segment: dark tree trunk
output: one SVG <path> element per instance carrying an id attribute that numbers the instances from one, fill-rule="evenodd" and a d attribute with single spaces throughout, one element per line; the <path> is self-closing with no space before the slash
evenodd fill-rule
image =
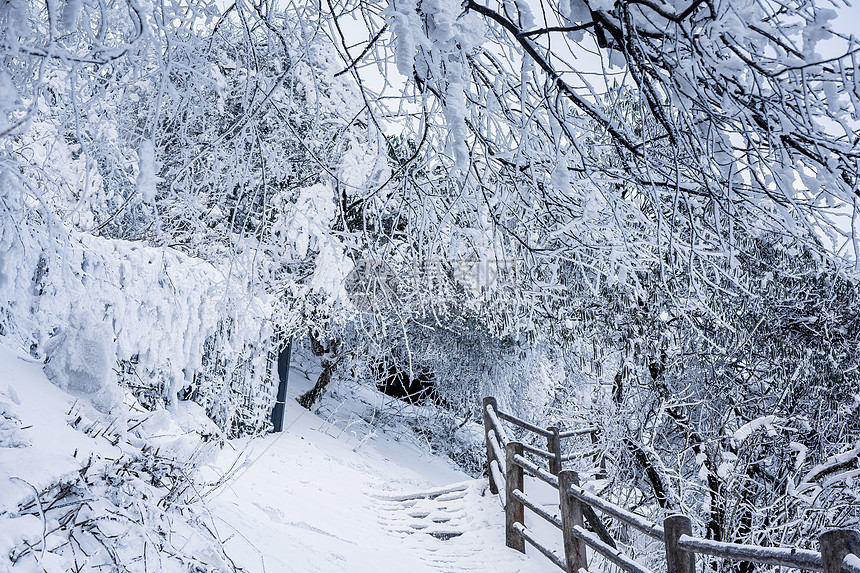
<path id="1" fill-rule="evenodd" d="M 311 349 L 314 355 L 322 356 L 321 363 L 322 371 L 315 385 L 308 391 L 297 398 L 298 403 L 303 407 L 310 410 L 317 401 L 321 398 L 332 379 L 333 373 L 337 365 L 343 357 L 340 353 L 342 344 L 340 340 L 334 339 L 324 339 L 311 332 L 310 341 Z"/>
<path id="2" fill-rule="evenodd" d="M 331 380 L 334 369 L 336 365 L 336 361 L 323 359 L 322 364 L 323 369 L 314 386 L 308 391 L 297 398 L 298 403 L 303 407 L 310 410 L 316 401 L 321 397 Z"/>

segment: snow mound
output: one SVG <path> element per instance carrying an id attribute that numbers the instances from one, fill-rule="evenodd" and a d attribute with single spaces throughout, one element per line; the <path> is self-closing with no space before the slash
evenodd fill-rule
<path id="1" fill-rule="evenodd" d="M 85 313 L 82 317 L 76 314 L 74 323 L 49 340 L 45 347 L 48 362 L 44 370 L 50 381 L 60 388 L 74 395 L 88 399 L 97 411 L 107 414 L 116 411 L 123 401 L 123 392 L 118 385 L 112 368 L 114 361 L 110 347 L 113 337 L 106 327 L 102 325 L 89 313 Z"/>

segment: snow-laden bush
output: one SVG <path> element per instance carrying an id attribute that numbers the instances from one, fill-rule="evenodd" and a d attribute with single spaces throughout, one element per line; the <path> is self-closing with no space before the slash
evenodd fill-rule
<path id="1" fill-rule="evenodd" d="M 123 401 L 123 393 L 116 381 L 116 377 L 113 371 L 114 360 L 112 356 L 112 333 L 92 315 L 87 313 L 72 314 L 70 323 L 46 343 L 45 350 L 50 359 L 45 368 L 46 374 L 55 385 L 75 395 L 86 397 L 98 411 L 109 414 L 119 409 Z"/>
<path id="2" fill-rule="evenodd" d="M 235 571 L 216 529 L 207 516 L 202 503 L 203 485 L 193 480 L 198 469 L 220 446 L 218 431 L 199 408 L 185 405 L 171 415 L 164 410 L 150 412 L 135 404 L 128 404 L 123 421 L 90 417 L 93 412 L 79 404 L 69 412 L 49 411 L 52 417 L 67 415 L 70 426 L 82 433 L 75 445 L 115 452 L 108 456 L 94 452 L 79 460 L 80 470 L 47 477 L 37 487 L 21 478 L 13 478 L 12 485 L 21 487 L 22 496 L 18 502 L 0 507 L 0 567 L 10 571 L 43 571 L 47 572 L 111 570 L 133 572 L 160 571 Z M 52 446 L 57 450 L 72 449 L 70 444 Z"/>
<path id="3" fill-rule="evenodd" d="M 4 211 L 0 211 L 0 278 L 0 332 L 15 339 L 35 357 L 47 359 L 46 371 L 58 386 L 88 399 L 99 409 L 107 413 L 122 402 L 118 382 L 151 409 L 174 405 L 180 392 L 204 405 L 221 427 L 232 435 L 267 430 L 273 390 L 267 361 L 271 340 L 271 309 L 267 301 L 250 293 L 244 278 L 235 267 L 222 269 L 169 248 L 147 247 L 139 243 L 101 238 L 67 230 L 42 212 L 25 210 L 21 183 L 9 177 L 0 178 Z"/>

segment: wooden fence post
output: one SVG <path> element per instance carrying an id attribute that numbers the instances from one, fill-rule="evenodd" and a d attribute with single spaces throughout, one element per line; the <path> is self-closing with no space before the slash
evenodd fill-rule
<path id="1" fill-rule="evenodd" d="M 824 573 L 841 573 L 842 569 L 842 563 L 846 555 L 851 554 L 860 556 L 860 531 L 844 529 L 835 529 L 823 532 L 819 538 L 819 546 L 823 561 Z"/>
<path id="2" fill-rule="evenodd" d="M 498 484 L 495 483 L 491 468 L 492 461 L 495 461 L 495 454 L 490 442 L 489 432 L 492 428 L 492 422 L 487 411 L 488 406 L 491 406 L 495 412 L 497 408 L 497 403 L 495 397 L 485 397 L 482 405 L 483 411 L 484 436 L 486 445 L 487 461 L 487 470 L 490 492 L 495 495 L 498 494 Z"/>
<path id="3" fill-rule="evenodd" d="M 558 474 L 559 482 L 559 498 L 562 524 L 564 554 L 565 552 L 566 573 L 577 573 L 581 569 L 587 569 L 586 544 L 574 534 L 573 526 L 584 527 L 583 510 L 582 503 L 570 494 L 570 485 L 579 485 L 579 480 L 577 472 L 570 470 L 563 470 Z"/>
<path id="4" fill-rule="evenodd" d="M 547 444 L 548 452 L 555 455 L 549 459 L 549 470 L 551 474 L 558 476 L 562 468 L 560 434 L 558 427 L 553 426 L 546 428 L 553 434 L 547 437 Z"/>
<path id="5" fill-rule="evenodd" d="M 679 546 L 678 541 L 681 535 L 692 535 L 692 525 L 689 517 L 682 515 L 672 515 L 664 519 L 663 525 L 665 534 L 665 542 L 667 565 L 667 573 L 695 573 L 695 554 L 685 550 Z"/>
<path id="6" fill-rule="evenodd" d="M 525 541 L 514 528 L 515 523 L 524 524 L 524 505 L 514 497 L 514 490 L 524 491 L 524 480 L 523 469 L 514 462 L 515 455 L 523 456 L 523 445 L 519 442 L 509 442 L 506 446 L 506 504 L 505 508 L 506 522 L 506 546 L 525 553 Z"/>

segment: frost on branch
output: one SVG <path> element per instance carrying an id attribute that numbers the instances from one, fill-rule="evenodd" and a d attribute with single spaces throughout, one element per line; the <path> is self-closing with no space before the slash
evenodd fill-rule
<path id="1" fill-rule="evenodd" d="M 159 179 L 157 175 L 158 171 L 158 166 L 155 159 L 155 153 L 153 141 L 146 139 L 141 142 L 138 152 L 139 160 L 137 182 L 137 189 L 141 196 L 144 202 L 149 203 L 155 199 Z"/>
<path id="2" fill-rule="evenodd" d="M 463 173 L 467 171 L 470 159 L 467 122 L 471 116 L 467 100 L 469 85 L 469 66 L 467 60 L 479 51 L 484 41 L 485 27 L 481 19 L 473 15 L 462 13 L 461 3 L 450 0 L 431 0 L 421 3 L 420 9 L 414 2 L 392 2 L 388 14 L 394 35 L 396 65 L 400 74 L 416 80 L 419 90 L 427 90 L 441 100 L 448 131 L 447 151 L 456 169 Z"/>

